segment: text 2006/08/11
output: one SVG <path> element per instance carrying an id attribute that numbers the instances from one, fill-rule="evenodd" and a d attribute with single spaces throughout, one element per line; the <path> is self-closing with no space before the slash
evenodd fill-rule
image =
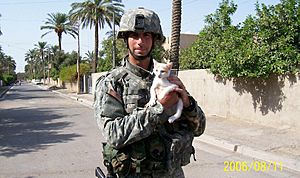
<path id="1" fill-rule="evenodd" d="M 242 172 L 253 171 L 257 172 L 274 171 L 278 171 L 276 170 L 282 171 L 283 169 L 283 167 L 282 162 L 270 161 L 259 161 L 255 160 L 257 161 L 246 162 L 248 161 L 224 161 L 224 172 Z"/>

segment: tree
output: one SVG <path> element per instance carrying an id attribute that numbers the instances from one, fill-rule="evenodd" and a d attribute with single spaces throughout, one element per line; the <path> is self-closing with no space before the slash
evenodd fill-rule
<path id="1" fill-rule="evenodd" d="M 41 58 L 43 73 L 43 82 L 45 85 L 45 61 L 44 56 L 45 56 L 44 54 L 47 48 L 48 48 L 47 43 L 48 42 L 37 42 L 39 43 L 34 45 L 38 48 L 37 49 L 39 52 Z"/>
<path id="2" fill-rule="evenodd" d="M 12 82 L 16 79 L 15 68 L 16 70 L 16 64 L 12 57 L 5 54 L 2 50 L 1 45 L 0 47 L 0 79 L 5 83 L 3 84 L 8 84 Z"/>
<path id="3" fill-rule="evenodd" d="M 96 0 L 92 1 L 88 0 L 87 1 L 80 3 L 73 3 L 71 4 L 72 10 L 71 8 L 70 14 L 73 18 L 80 19 L 81 25 L 82 23 L 82 28 L 88 28 L 86 27 L 92 28 L 92 26 L 94 26 L 95 32 L 95 39 L 94 58 L 92 68 L 92 72 L 96 72 L 98 59 L 99 36 L 99 29 L 103 29 L 106 22 L 108 24 L 110 28 L 112 28 L 113 14 L 115 14 L 115 21 L 118 26 L 120 21 L 120 20 L 124 5 L 118 2 L 114 2 L 109 0 Z"/>
<path id="4" fill-rule="evenodd" d="M 64 81 L 74 82 L 78 76 L 77 77 L 77 73 L 76 69 L 78 67 L 74 64 L 75 65 L 66 66 L 62 68 L 59 75 L 61 80 Z M 87 64 L 80 64 L 80 71 L 81 69 L 80 74 L 83 75 L 89 75 L 90 73 L 90 66 Z"/>
<path id="5" fill-rule="evenodd" d="M 268 6 L 256 3 L 256 16 L 248 16 L 244 22 L 235 26 L 231 24 L 231 20 L 230 16 L 236 11 L 237 7 L 232 1 L 227 0 L 223 0 L 219 6 L 215 13 L 211 14 L 206 17 L 206 26 L 199 34 L 198 38 L 190 48 L 182 52 L 180 61 L 182 68 L 209 68 L 212 73 L 220 75 L 225 78 L 236 77 L 259 78 L 266 78 L 273 74 L 293 74 L 299 71 L 300 61 L 300 23 L 299 19 L 300 15 L 300 5 L 298 0 L 281 0 L 280 4 Z"/>
<path id="6" fill-rule="evenodd" d="M 1 30 L 1 25 L 0 28 L 0 36 L 3 34 Z M 2 16 L 0 13 L 0 18 Z"/>
<path id="7" fill-rule="evenodd" d="M 28 66 L 29 67 L 25 68 L 25 74 L 27 77 L 28 78 L 32 79 L 36 77 L 36 59 L 38 55 L 38 53 L 37 49 L 32 49 L 28 50 L 25 54 L 25 60 L 28 64 Z"/>
<path id="8" fill-rule="evenodd" d="M 67 14 L 61 13 L 52 13 L 47 15 L 49 16 L 47 19 L 44 26 L 41 26 L 41 30 L 47 29 L 45 30 L 50 30 L 42 35 L 42 37 L 54 31 L 56 33 L 57 33 L 59 45 L 59 49 L 62 50 L 62 46 L 61 44 L 62 38 L 62 34 L 64 33 L 69 34 L 73 37 L 76 38 L 77 32 L 76 28 L 72 25 Z"/>
<path id="9" fill-rule="evenodd" d="M 81 86 L 80 80 L 81 82 L 80 77 L 80 30 L 79 32 L 80 28 L 80 23 L 79 19 L 76 18 L 76 15 L 74 18 L 71 14 L 69 17 L 71 19 L 71 23 L 74 25 L 77 30 L 77 65 L 76 63 L 77 69 L 76 67 L 77 71 L 77 94 L 81 93 L 80 92 Z"/>
<path id="10" fill-rule="evenodd" d="M 84 63 L 88 63 L 91 64 L 93 60 L 94 54 L 94 52 L 93 51 L 89 51 L 89 50 L 85 53 L 85 57 L 83 57 L 83 61 Z"/>
<path id="11" fill-rule="evenodd" d="M 1 78 L 2 73 L 3 75 L 4 65 L 4 55 L 5 55 L 3 51 L 2 50 L 1 45 L 0 48 L 0 80 Z"/>
<path id="12" fill-rule="evenodd" d="M 99 55 L 100 55 L 99 64 L 97 70 L 101 72 L 104 71 L 108 71 L 112 69 L 113 67 L 113 56 L 112 58 L 113 52 L 112 54 L 113 46 L 113 36 L 109 36 L 109 38 L 102 41 L 102 50 L 100 50 Z M 116 44 L 116 49 L 115 54 L 116 58 L 115 59 L 116 65 L 119 65 L 121 62 L 122 58 L 126 55 L 128 51 L 125 45 L 123 40 L 117 40 L 115 44 Z"/>
<path id="13" fill-rule="evenodd" d="M 2 51 L 1 47 L 0 49 L 0 70 L 2 73 L 6 73 L 10 75 L 10 74 L 14 74 L 16 72 L 14 72 L 16 68 L 16 64 L 12 57 L 7 55 L 3 52 Z"/>
<path id="14" fill-rule="evenodd" d="M 59 50 L 59 46 L 55 45 L 54 46 L 50 46 L 48 49 L 48 63 L 49 63 L 51 67 L 49 73 L 50 77 L 52 77 L 55 81 L 58 78 L 59 74 L 59 66 L 63 61 L 65 59 L 60 57 L 64 54 L 64 52 Z"/>
<path id="15" fill-rule="evenodd" d="M 173 0 L 172 3 L 172 27 L 171 42 L 170 59 L 172 63 L 173 61 L 173 69 L 175 69 L 177 74 L 179 67 L 179 54 L 180 40 L 181 22 L 181 9 L 182 4 L 181 0 Z"/>

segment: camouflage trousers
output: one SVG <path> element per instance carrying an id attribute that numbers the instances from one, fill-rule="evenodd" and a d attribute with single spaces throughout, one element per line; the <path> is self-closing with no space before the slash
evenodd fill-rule
<path id="1" fill-rule="evenodd" d="M 133 175 L 129 175 L 125 177 L 128 178 L 185 178 L 184 173 L 182 168 L 181 167 L 177 169 L 175 169 L 171 172 L 167 172 L 166 174 L 166 172 L 162 173 L 158 172 L 154 172 L 150 174 L 145 174 Z"/>

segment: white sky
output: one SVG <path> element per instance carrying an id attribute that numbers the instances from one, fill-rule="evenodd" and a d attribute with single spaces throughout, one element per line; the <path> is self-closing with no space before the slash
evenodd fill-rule
<path id="1" fill-rule="evenodd" d="M 0 17 L 0 26 L 3 34 L 0 38 L 0 44 L 5 54 L 12 56 L 16 62 L 17 66 L 16 72 L 23 72 L 26 64 L 24 60 L 25 53 L 30 49 L 33 49 L 39 41 L 45 41 L 49 44 L 54 45 L 58 44 L 57 36 L 54 32 L 47 35 L 43 38 L 40 37 L 48 30 L 40 30 L 40 26 L 44 25 L 48 13 L 55 13 L 59 12 L 64 13 L 68 13 L 71 8 L 70 4 L 74 2 L 83 2 L 83 0 L 0 0 L 0 13 L 3 17 Z M 221 0 L 182 0 L 182 20 L 181 33 L 189 33 L 198 34 L 204 25 L 204 20 L 205 16 L 214 12 L 217 8 Z M 144 7 L 155 11 L 159 16 L 161 20 L 163 31 L 166 36 L 170 36 L 171 30 L 171 16 L 172 0 L 123 0 L 124 10 L 139 7 Z M 255 7 L 254 5 L 257 0 L 233 0 L 238 6 L 237 11 L 232 17 L 234 25 L 244 21 L 247 15 L 255 13 Z M 85 29 L 81 31 L 81 55 L 83 56 L 88 50 L 92 51 L 94 47 L 94 30 Z M 77 41 L 69 35 L 63 34 L 62 47 L 66 52 L 77 50 Z M 258 0 L 259 3 L 263 3 L 269 5 L 278 4 L 281 0 Z M 100 36 L 100 44 L 109 28 L 101 29 Z"/>

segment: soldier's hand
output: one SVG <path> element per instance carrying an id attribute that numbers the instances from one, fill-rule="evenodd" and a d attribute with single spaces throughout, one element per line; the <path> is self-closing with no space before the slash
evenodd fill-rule
<path id="1" fill-rule="evenodd" d="M 169 93 L 161 99 L 158 99 L 158 101 L 162 104 L 164 108 L 169 108 L 176 104 L 177 103 L 179 98 L 178 99 L 178 95 L 177 91 L 173 91 Z"/>
<path id="2" fill-rule="evenodd" d="M 181 99 L 182 99 L 184 107 L 189 107 L 190 105 L 189 97 L 188 96 L 188 92 L 187 92 L 185 87 L 181 80 L 176 76 L 171 76 L 167 78 L 169 79 L 168 80 L 172 83 L 176 84 L 178 87 L 173 91 L 175 91 L 179 94 Z"/>

